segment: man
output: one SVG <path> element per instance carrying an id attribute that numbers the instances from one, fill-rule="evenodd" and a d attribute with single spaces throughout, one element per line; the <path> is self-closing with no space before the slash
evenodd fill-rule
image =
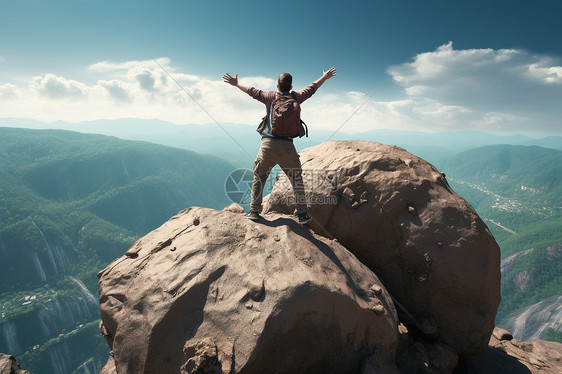
<path id="1" fill-rule="evenodd" d="M 299 91 L 292 91 L 292 76 L 287 73 L 281 74 L 278 79 L 277 92 L 273 91 L 266 92 L 255 88 L 242 85 L 238 82 L 238 74 L 233 77 L 227 73 L 223 76 L 224 82 L 235 86 L 255 99 L 265 104 L 266 110 L 265 126 L 259 129 L 262 139 L 261 145 L 254 166 L 254 177 L 252 186 L 250 211 L 246 214 L 246 218 L 253 221 L 258 221 L 262 210 L 263 188 L 272 168 L 278 164 L 286 174 L 291 182 L 293 187 L 299 224 L 305 224 L 311 219 L 307 208 L 300 160 L 293 143 L 293 138 L 275 135 L 272 130 L 272 109 L 274 105 L 278 105 L 281 96 L 291 96 L 299 105 L 313 95 L 320 86 L 328 79 L 336 75 L 337 71 L 334 67 L 328 71 L 324 71 L 321 77 L 307 87 Z"/>

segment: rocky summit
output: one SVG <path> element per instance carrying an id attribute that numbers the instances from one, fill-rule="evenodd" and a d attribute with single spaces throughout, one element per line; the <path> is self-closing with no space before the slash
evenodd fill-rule
<path id="1" fill-rule="evenodd" d="M 506 331 L 494 330 L 494 319 L 500 299 L 500 255 L 497 243 L 473 208 L 450 188 L 445 177 L 430 164 L 397 147 L 368 142 L 329 142 L 301 151 L 306 192 L 313 220 L 304 228 L 296 222 L 291 184 L 281 175 L 266 201 L 263 215 L 257 223 L 244 218 L 243 209 L 235 204 L 221 211 L 199 207 L 187 208 L 135 243 L 121 258 L 115 260 L 99 273 L 101 331 L 112 351 L 101 374 L 150 373 L 280 374 L 471 373 L 554 373 L 560 368 L 561 344 L 514 342 Z"/>
<path id="2" fill-rule="evenodd" d="M 100 273 L 99 290 L 104 333 L 112 350 L 112 355 L 103 373 L 191 373 L 356 373 L 368 362 L 369 367 L 392 369 L 398 342 L 397 315 L 391 299 L 376 275 L 337 242 L 314 234 L 284 215 L 269 215 L 258 224 L 245 219 L 242 214 L 203 208 L 190 208 L 181 212 L 161 227 L 141 239 L 119 259 L 112 263 Z"/>
<path id="3" fill-rule="evenodd" d="M 487 227 L 471 206 L 451 189 L 444 175 L 429 163 L 398 147 L 363 141 L 331 141 L 300 151 L 307 197 L 311 203 L 312 229 L 321 235 L 335 238 L 378 275 L 396 302 L 402 318 L 429 337 L 442 341 L 462 355 L 476 354 L 487 348 L 500 298 L 500 249 Z M 295 207 L 291 203 L 293 192 L 286 178 L 280 178 L 276 183 L 265 205 L 265 211 L 291 213 Z"/>

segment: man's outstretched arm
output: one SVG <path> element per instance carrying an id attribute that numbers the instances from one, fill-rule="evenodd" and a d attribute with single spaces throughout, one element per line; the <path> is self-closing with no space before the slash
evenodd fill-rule
<path id="1" fill-rule="evenodd" d="M 234 78 L 230 74 L 226 73 L 223 77 L 224 82 L 239 88 L 242 91 L 246 93 L 255 99 L 267 105 L 269 105 L 272 100 L 271 95 L 267 96 L 265 92 L 261 90 L 257 89 L 253 87 L 245 86 L 239 83 L 237 73 Z"/>
<path id="2" fill-rule="evenodd" d="M 327 71 L 324 69 L 323 74 L 319 79 L 312 83 L 307 87 L 294 93 L 297 95 L 297 102 L 301 103 L 310 98 L 323 83 L 327 80 L 336 75 L 337 71 L 335 68 L 331 68 L 331 69 Z"/>
<path id="3" fill-rule="evenodd" d="M 324 68 L 323 73 L 323 74 L 319 79 L 314 82 L 317 86 L 318 89 L 326 80 L 327 80 L 336 75 L 337 71 L 333 66 L 332 68 L 327 71 Z"/>
<path id="4" fill-rule="evenodd" d="M 224 82 L 234 86 L 237 87 L 244 92 L 248 92 L 248 91 L 250 87 L 240 84 L 238 80 L 238 76 L 236 73 L 235 77 L 233 77 L 228 73 L 226 73 L 223 77 Z"/>

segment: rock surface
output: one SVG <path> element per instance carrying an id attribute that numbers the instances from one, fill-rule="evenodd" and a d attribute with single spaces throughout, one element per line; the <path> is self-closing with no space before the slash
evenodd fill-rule
<path id="1" fill-rule="evenodd" d="M 17 361 L 14 356 L 2 353 L 0 353 L 0 374 L 33 374 L 29 371 L 22 369 Z"/>
<path id="2" fill-rule="evenodd" d="M 104 334 L 112 350 L 112 355 L 102 373 L 241 373 L 307 373 L 395 373 L 394 359 L 398 343 L 398 319 L 391 299 L 376 275 L 337 242 L 315 235 L 286 216 L 272 213 L 256 223 L 247 220 L 235 209 L 220 211 L 204 208 L 189 208 L 179 213 L 162 226 L 139 240 L 120 258 L 114 261 L 99 274 L 100 303 Z"/>
<path id="3" fill-rule="evenodd" d="M 540 374 L 558 374 L 562 373 L 562 344 L 543 340 L 519 341 L 513 338 L 507 330 L 496 328 L 490 340 L 490 346 L 482 353 L 476 356 L 469 358 L 460 364 L 454 372 L 456 374 Z"/>
<path id="4" fill-rule="evenodd" d="M 452 191 L 443 175 L 430 164 L 398 147 L 363 141 L 330 141 L 300 152 L 306 191 L 313 220 L 309 225 L 317 234 L 336 239 L 378 275 L 391 295 L 395 298 L 401 318 L 428 336 L 448 344 L 461 355 L 473 355 L 485 350 L 493 330 L 495 316 L 500 300 L 500 252 L 497 244 L 487 227 L 468 203 Z M 294 205 L 290 202 L 294 192 L 283 173 L 264 203 L 264 212 L 293 213 Z"/>
<path id="5" fill-rule="evenodd" d="M 425 340 L 413 334 L 402 324 L 399 326 L 400 340 L 399 347 L 397 353 L 396 362 L 402 373 L 407 374 L 419 373 L 422 374 L 432 374 L 436 373 L 443 374 L 451 374 L 456 367 L 459 359 L 458 355 L 452 348 L 445 344 Z"/>

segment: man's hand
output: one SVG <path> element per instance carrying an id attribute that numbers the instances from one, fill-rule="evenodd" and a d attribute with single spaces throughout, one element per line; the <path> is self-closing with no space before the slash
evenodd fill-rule
<path id="1" fill-rule="evenodd" d="M 337 71 L 333 66 L 332 68 L 327 71 L 324 68 L 323 71 L 323 75 L 317 80 L 313 83 L 316 83 L 319 88 L 326 80 L 336 75 Z"/>
<path id="2" fill-rule="evenodd" d="M 238 80 L 238 76 L 236 73 L 235 77 L 232 77 L 229 73 L 225 73 L 223 77 L 224 82 L 229 84 L 238 88 L 244 92 L 248 92 L 248 91 L 250 88 L 239 83 Z"/>
<path id="3" fill-rule="evenodd" d="M 235 77 L 233 77 L 228 73 L 226 73 L 223 77 L 224 82 L 234 86 L 238 86 L 238 76 L 236 73 Z"/>
<path id="4" fill-rule="evenodd" d="M 324 68 L 323 71 L 323 76 L 324 80 L 326 80 L 336 75 L 337 71 L 333 66 L 332 68 L 327 71 Z"/>

